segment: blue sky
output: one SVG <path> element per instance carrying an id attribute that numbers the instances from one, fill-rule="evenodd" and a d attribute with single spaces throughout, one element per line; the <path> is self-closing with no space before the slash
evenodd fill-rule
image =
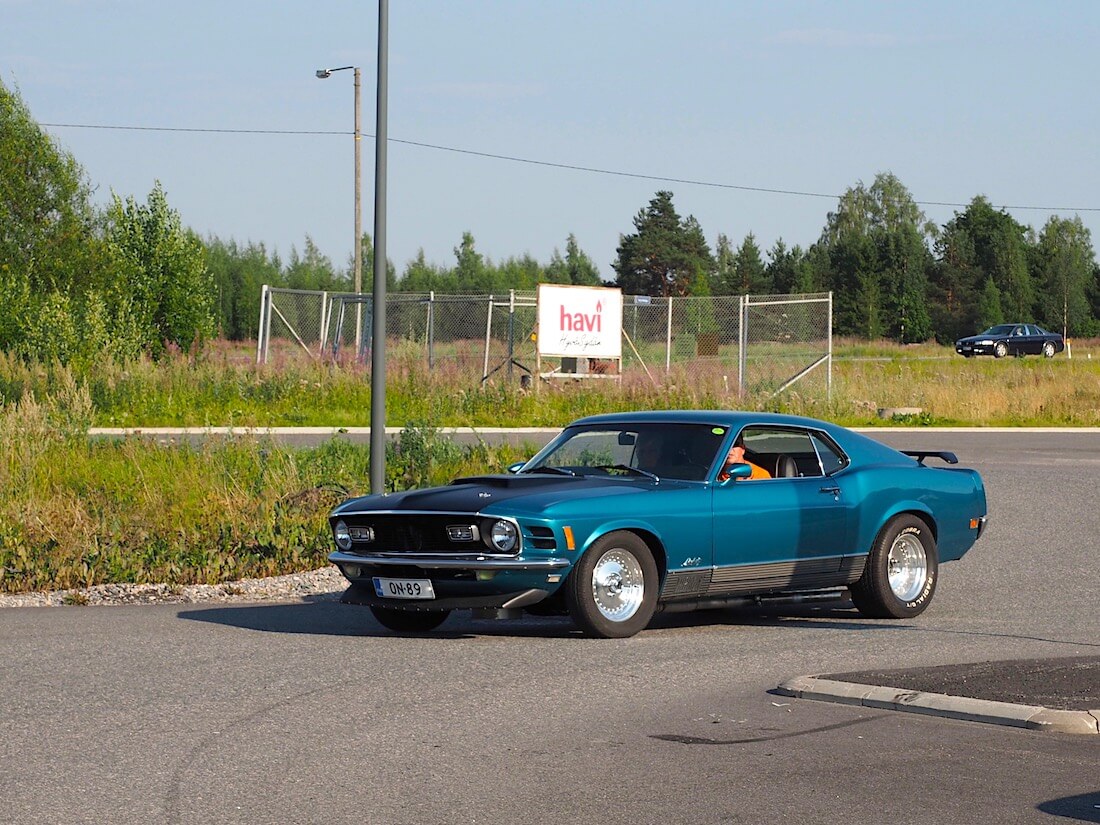
<path id="1" fill-rule="evenodd" d="M 680 2 L 528 0 L 445 2 L 390 0 L 389 137 L 499 155 L 644 175 L 834 196 L 883 170 L 895 173 L 919 201 L 964 203 L 981 192 L 997 205 L 1077 208 L 1100 245 L 1100 109 L 1096 106 L 1100 60 L 1100 2 Z M 203 234 L 265 243 L 285 257 L 309 235 L 341 268 L 353 249 L 353 87 L 351 71 L 316 80 L 315 69 L 353 64 L 363 68 L 363 132 L 374 134 L 377 5 L 373 2 L 192 1 L 186 4 L 123 0 L 0 0 L 0 79 L 17 88 L 40 123 L 201 129 L 345 132 L 308 135 L 201 133 L 48 127 L 84 167 L 102 202 L 113 192 L 143 200 L 158 178 L 186 224 Z M 618 239 L 658 189 L 670 189 L 679 213 L 697 217 L 712 247 L 720 231 L 737 244 L 751 230 L 765 250 L 779 238 L 806 246 L 817 239 L 836 197 L 795 196 L 582 172 L 394 143 L 389 148 L 388 253 L 400 272 L 421 246 L 430 260 L 450 265 L 463 231 L 472 231 L 481 252 L 496 260 L 526 252 L 545 262 L 572 231 L 608 279 Z M 363 139 L 363 228 L 372 232 L 374 141 Z M 1018 219 L 1039 229 L 1053 209 L 1012 209 Z M 926 216 L 942 225 L 960 207 L 924 205 Z"/>

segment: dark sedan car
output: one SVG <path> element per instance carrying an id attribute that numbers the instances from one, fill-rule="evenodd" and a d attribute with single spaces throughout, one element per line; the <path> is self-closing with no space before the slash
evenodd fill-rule
<path id="1" fill-rule="evenodd" d="M 956 352 L 968 358 L 975 355 L 992 355 L 996 358 L 1002 358 L 1010 354 L 1019 357 L 1030 354 L 1052 357 L 1065 349 L 1063 337 L 1059 334 L 1050 332 L 1031 324 L 1000 324 L 990 328 L 980 334 L 959 339 L 955 343 Z"/>

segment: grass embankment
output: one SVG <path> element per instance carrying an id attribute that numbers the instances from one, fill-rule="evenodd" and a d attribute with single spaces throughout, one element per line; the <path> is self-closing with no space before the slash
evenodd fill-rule
<path id="1" fill-rule="evenodd" d="M 950 349 L 933 345 L 906 347 L 880 343 L 838 342 L 835 349 L 832 393 L 826 397 L 823 365 L 786 392 L 772 397 L 773 384 L 737 397 L 737 362 L 701 361 L 674 366 L 669 375 L 651 368 L 652 378 L 635 369 L 621 381 L 558 381 L 542 384 L 537 391 L 521 391 L 516 375 L 509 384 L 501 373 L 482 386 L 479 372 L 462 371 L 447 363 L 429 372 L 420 355 L 389 359 L 386 419 L 391 427 L 426 421 L 433 426 L 559 426 L 581 415 L 647 408 L 735 408 L 766 409 L 825 418 L 849 426 L 881 425 L 879 408 L 921 407 L 920 424 L 1100 426 L 1100 345 L 1079 341 L 1072 358 L 962 359 Z M 300 360 L 256 367 L 248 355 L 216 348 L 197 362 L 182 356 L 156 364 L 107 365 L 82 379 L 92 403 L 91 420 L 94 426 L 139 427 L 168 426 L 370 426 L 370 373 L 358 365 L 336 366 Z M 40 400 L 61 391 L 72 378 L 64 368 L 23 364 L 0 355 L 0 401 L 13 404 L 29 391 Z M 760 369 L 750 362 L 750 376 Z"/>
<path id="2" fill-rule="evenodd" d="M 317 449 L 292 450 L 261 438 L 214 438 L 199 446 L 163 444 L 139 438 L 108 440 L 85 437 L 92 406 L 86 390 L 73 385 L 40 403 L 29 396 L 0 410 L 0 592 L 74 588 L 115 582 L 213 583 L 314 569 L 324 564 L 331 541 L 324 516 L 342 498 L 365 493 L 369 470 L 369 448 L 333 439 Z M 487 466 L 501 468 L 521 457 L 516 448 L 479 445 L 460 448 L 426 428 L 408 428 L 388 453 L 386 486 L 400 488 L 444 483 L 457 474 L 483 472 Z"/>
<path id="3" fill-rule="evenodd" d="M 369 425 L 369 376 L 359 368 L 298 363 L 258 368 L 216 353 L 199 363 L 180 358 L 160 364 L 109 365 L 79 381 L 58 366 L 30 365 L 0 357 L 0 591 L 17 592 L 119 582 L 211 583 L 312 569 L 324 563 L 330 541 L 324 516 L 341 498 L 366 492 L 369 449 L 335 440 L 313 450 L 292 450 L 265 439 L 212 439 L 198 447 L 165 445 L 144 439 L 88 440 L 88 426 L 265 426 L 288 425 L 361 426 Z M 441 370 L 429 375 L 418 362 L 394 362 L 387 395 L 389 424 L 407 427 L 387 456 L 387 487 L 399 489 L 445 482 L 457 475 L 501 468 L 529 452 L 507 447 L 458 447 L 433 432 L 440 426 L 558 426 L 586 413 L 649 408 L 759 408 L 821 417 L 851 426 L 883 424 L 879 407 L 921 407 L 922 413 L 904 424 L 1100 426 L 1100 355 L 1078 346 L 1074 359 L 960 359 L 943 348 L 850 344 L 838 348 L 832 395 L 827 399 L 821 374 L 773 399 L 763 393 L 738 400 L 728 363 L 654 377 L 630 375 L 620 384 L 607 381 L 554 383 L 530 393 L 500 381 L 482 386 L 478 377 Z"/>

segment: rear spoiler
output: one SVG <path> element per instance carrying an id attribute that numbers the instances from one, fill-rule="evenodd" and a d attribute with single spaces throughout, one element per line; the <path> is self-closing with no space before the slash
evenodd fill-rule
<path id="1" fill-rule="evenodd" d="M 915 458 L 923 467 L 925 459 L 932 457 L 938 458 L 949 464 L 958 464 L 957 456 L 953 452 L 943 451 L 927 451 L 917 450 L 915 451 L 905 450 L 900 451 L 906 455 Z"/>

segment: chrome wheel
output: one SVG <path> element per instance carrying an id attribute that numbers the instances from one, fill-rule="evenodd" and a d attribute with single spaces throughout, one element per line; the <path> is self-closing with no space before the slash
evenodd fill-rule
<path id="1" fill-rule="evenodd" d="M 625 530 L 610 533 L 598 538 L 584 553 L 572 570 L 565 585 L 566 604 L 570 615 L 584 634 L 596 638 L 627 638 L 643 630 L 648 624 L 656 609 L 659 584 L 659 574 L 652 550 L 637 534 Z"/>
<path id="2" fill-rule="evenodd" d="M 612 622 L 625 622 L 636 614 L 643 601 L 645 586 L 643 570 L 639 561 L 629 550 L 614 548 L 604 553 L 595 563 L 592 575 L 592 593 L 595 606 L 603 617 Z"/>
<path id="3" fill-rule="evenodd" d="M 1002 342 L 997 342 L 994 348 L 994 354 L 995 358 L 1001 358 L 1005 357 L 1008 353 L 1008 347 L 1006 343 Z"/>
<path id="4" fill-rule="evenodd" d="M 877 536 L 860 579 L 850 586 L 852 601 L 862 615 L 872 618 L 912 618 L 922 613 L 932 600 L 936 587 L 938 575 L 938 556 L 935 537 L 929 524 L 923 518 L 911 513 L 903 513 L 891 519 L 882 529 Z"/>
<path id="5" fill-rule="evenodd" d="M 1044 343 L 1042 351 L 1043 355 L 1048 358 L 1052 358 L 1055 354 L 1055 347 L 1053 343 L 1048 341 L 1049 342 Z"/>
<path id="6" fill-rule="evenodd" d="M 889 552 L 887 567 L 889 586 L 894 595 L 902 602 L 911 602 L 920 594 L 925 585 L 928 574 L 928 562 L 924 546 L 918 537 L 911 533 L 902 533 L 895 538 Z"/>

